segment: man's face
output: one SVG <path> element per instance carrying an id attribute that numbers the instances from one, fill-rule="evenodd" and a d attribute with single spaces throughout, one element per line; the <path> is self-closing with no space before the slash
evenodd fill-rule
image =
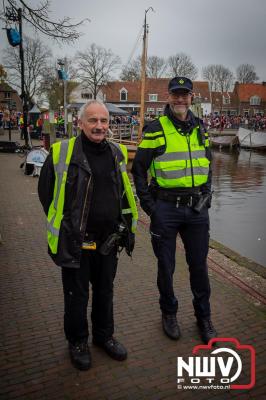
<path id="1" fill-rule="evenodd" d="M 188 91 L 184 90 L 177 90 L 169 93 L 168 102 L 172 111 L 177 117 L 182 118 L 186 117 L 188 110 L 191 105 L 192 99 L 192 93 Z"/>
<path id="2" fill-rule="evenodd" d="M 80 127 L 88 138 L 90 140 L 93 142 L 98 143 L 102 142 L 105 138 L 107 134 L 109 126 L 109 114 L 107 110 L 103 105 L 99 104 L 92 104 L 87 107 L 83 116 L 79 121 L 79 125 Z"/>

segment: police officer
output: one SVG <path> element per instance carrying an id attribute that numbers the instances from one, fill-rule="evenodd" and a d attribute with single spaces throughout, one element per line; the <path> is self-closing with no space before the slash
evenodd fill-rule
<path id="1" fill-rule="evenodd" d="M 80 112 L 79 124 L 82 130 L 81 135 L 52 145 L 51 151 L 42 167 L 38 189 L 40 199 L 47 217 L 47 233 L 49 253 L 56 264 L 62 268 L 62 279 L 64 295 L 64 331 L 69 344 L 70 357 L 74 366 L 81 370 L 88 370 L 92 364 L 88 343 L 88 332 L 87 309 L 89 293 L 89 283 L 92 283 L 92 309 L 91 313 L 93 344 L 102 348 L 114 359 L 121 361 L 127 358 L 126 348 L 114 338 L 113 297 L 113 282 L 116 274 L 118 245 L 124 247 L 130 256 L 134 245 L 134 236 L 137 220 L 137 211 L 133 193 L 126 171 L 127 153 L 125 146 L 114 144 L 106 140 L 109 124 L 109 114 L 104 104 L 97 101 L 91 101 L 83 106 Z"/>
<path id="2" fill-rule="evenodd" d="M 177 321 L 176 315 L 178 308 L 178 302 L 173 289 L 173 276 L 175 269 L 176 238 L 179 233 L 183 242 L 190 274 L 190 283 L 193 296 L 193 304 L 198 326 L 204 343 L 217 336 L 211 320 L 210 299 L 210 287 L 206 260 L 208 252 L 209 238 L 209 222 L 208 209 L 210 205 L 211 191 L 211 181 L 210 154 L 208 136 L 200 119 L 194 116 L 190 109 L 193 98 L 193 85 L 191 80 L 185 77 L 176 77 L 170 80 L 168 87 L 168 102 L 163 116 L 144 127 L 144 136 L 138 148 L 132 169 L 135 184 L 141 207 L 150 217 L 151 221 L 150 230 L 153 249 L 158 261 L 158 268 L 157 283 L 160 295 L 159 301 L 162 314 L 162 324 L 165 334 L 172 339 L 177 340 L 180 336 L 180 331 Z M 148 184 L 148 170 L 151 176 L 150 184 Z"/>

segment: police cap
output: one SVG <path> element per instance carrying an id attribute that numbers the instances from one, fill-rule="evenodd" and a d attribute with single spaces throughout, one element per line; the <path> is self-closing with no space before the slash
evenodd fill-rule
<path id="1" fill-rule="evenodd" d="M 173 92 L 179 90 L 186 90 L 190 92 L 194 91 L 193 90 L 193 85 L 192 81 L 188 78 L 184 77 L 174 77 L 174 78 L 170 80 L 168 86 L 168 90 L 169 92 Z"/>

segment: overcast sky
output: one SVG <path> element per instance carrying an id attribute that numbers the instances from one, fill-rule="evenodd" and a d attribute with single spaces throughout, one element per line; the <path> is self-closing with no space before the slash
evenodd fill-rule
<path id="1" fill-rule="evenodd" d="M 60 48 L 49 39 L 44 41 L 54 50 L 54 56 L 61 57 L 66 55 L 73 56 L 77 50 L 83 50 L 93 42 L 101 46 L 112 50 L 114 54 L 119 55 L 123 63 L 127 62 L 133 50 L 142 27 L 145 9 L 152 6 L 156 12 L 148 12 L 147 17 L 149 26 L 148 55 L 156 55 L 164 58 L 182 51 L 190 56 L 199 70 L 198 80 L 200 79 L 202 67 L 211 64 L 222 64 L 231 69 L 233 73 L 238 65 L 244 63 L 253 64 L 261 81 L 266 81 L 266 0 L 128 0 L 51 0 L 51 16 L 55 19 L 64 16 L 71 16 L 75 22 L 87 17 L 92 21 L 85 23 L 80 29 L 84 35 L 73 46 L 64 46 Z M 7 40 L 2 29 L 0 35 L 1 48 L 7 45 Z M 139 40 L 134 56 L 141 54 L 141 40 Z M 27 0 L 35 7 L 39 0 Z"/>

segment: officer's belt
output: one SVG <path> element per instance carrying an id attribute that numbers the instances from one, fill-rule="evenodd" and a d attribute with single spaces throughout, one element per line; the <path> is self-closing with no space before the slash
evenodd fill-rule
<path id="1" fill-rule="evenodd" d="M 156 198 L 160 199 L 161 200 L 167 201 L 175 203 L 179 205 L 189 206 L 193 206 L 198 202 L 200 194 L 189 194 L 191 195 L 185 194 L 180 194 L 180 195 L 167 192 L 158 191 L 156 194 Z"/>

